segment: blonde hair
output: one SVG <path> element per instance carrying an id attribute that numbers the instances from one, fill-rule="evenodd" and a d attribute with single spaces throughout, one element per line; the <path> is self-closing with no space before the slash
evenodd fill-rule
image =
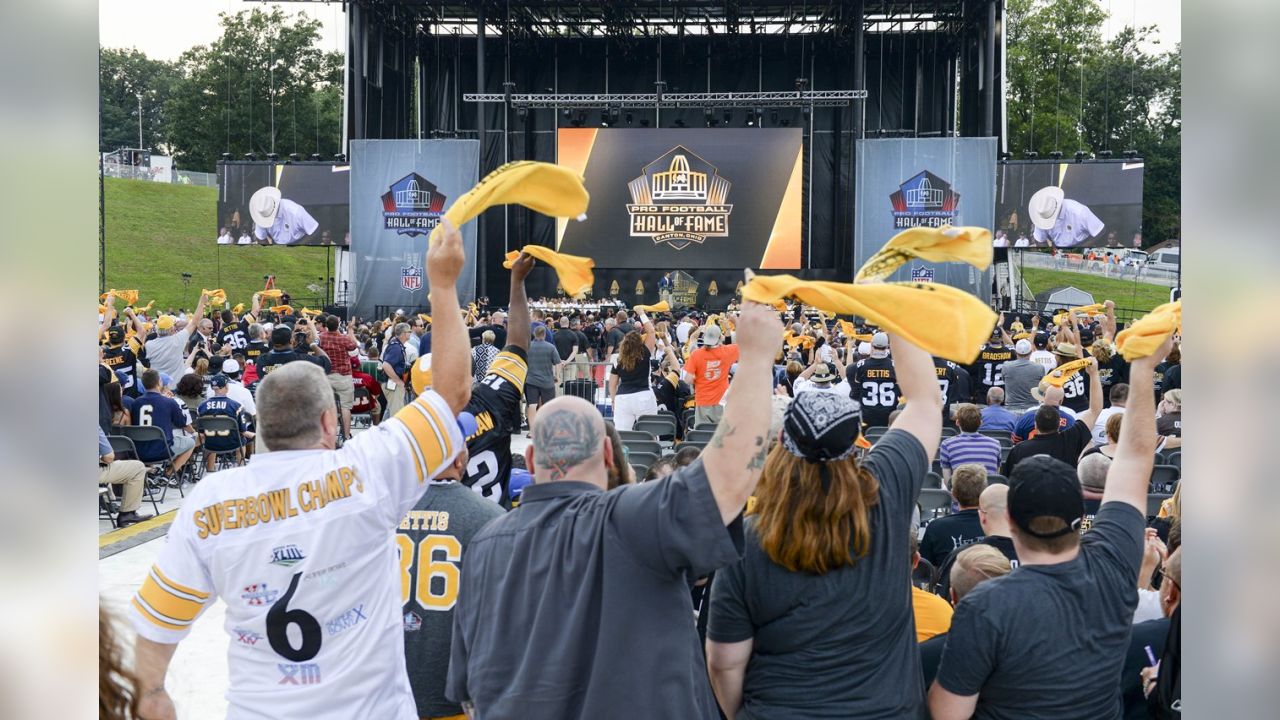
<path id="1" fill-rule="evenodd" d="M 962 550 L 956 557 L 950 572 L 950 586 L 957 602 L 969 593 L 981 582 L 1008 574 L 1012 570 L 1010 561 L 995 547 L 983 544 L 976 544 Z"/>
<path id="2" fill-rule="evenodd" d="M 792 454 L 780 443 L 769 453 L 756 494 L 756 531 L 761 547 L 773 562 L 792 572 L 824 573 L 852 564 L 870 551 L 870 508 L 878 503 L 879 481 L 852 458 L 815 464 Z M 828 474 L 828 489 L 823 489 L 822 470 Z"/>

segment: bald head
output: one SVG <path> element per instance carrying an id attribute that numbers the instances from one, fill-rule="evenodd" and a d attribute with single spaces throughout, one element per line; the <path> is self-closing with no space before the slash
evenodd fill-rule
<path id="1" fill-rule="evenodd" d="M 984 535 L 1010 537 L 1008 516 L 1006 511 L 1007 505 L 1008 486 L 1004 484 L 990 484 L 980 494 L 978 503 L 980 523 L 984 531 Z"/>
<path id="2" fill-rule="evenodd" d="M 1056 407 L 1061 406 L 1064 399 L 1064 392 L 1063 388 L 1049 385 L 1043 390 L 1043 405 Z"/>
<path id="3" fill-rule="evenodd" d="M 532 444 L 526 451 L 526 463 L 534 472 L 536 483 L 542 483 L 569 480 L 588 482 L 605 488 L 607 484 L 607 466 L 613 462 L 610 456 L 611 447 L 606 434 L 603 418 L 595 406 L 583 399 L 572 396 L 561 396 L 543 405 L 537 414 L 532 430 Z"/>
<path id="4" fill-rule="evenodd" d="M 987 397 L 987 404 L 993 406 L 1002 405 L 1005 398 L 1005 390 L 1001 387 L 993 387 L 988 390 Z"/>

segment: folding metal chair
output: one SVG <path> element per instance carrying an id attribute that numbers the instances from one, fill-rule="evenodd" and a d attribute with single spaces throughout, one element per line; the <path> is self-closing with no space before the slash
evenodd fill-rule
<path id="1" fill-rule="evenodd" d="M 109 485 L 100 483 L 98 488 L 99 518 L 107 518 L 113 528 L 119 527 L 116 517 L 119 509 L 113 510 L 114 497 Z"/>
<path id="2" fill-rule="evenodd" d="M 354 406 L 373 405 L 377 405 L 367 388 L 357 385 L 354 389 Z M 373 416 L 371 412 L 357 413 L 353 412 L 351 423 L 353 431 L 357 426 L 357 420 L 359 420 L 359 426 L 365 428 L 372 427 Z"/>
<path id="3" fill-rule="evenodd" d="M 922 488 L 917 499 L 921 509 L 921 522 L 926 522 L 939 516 L 938 510 L 946 510 L 941 515 L 949 514 L 952 501 L 951 492 L 938 488 Z"/>
<path id="4" fill-rule="evenodd" d="M 633 429 L 639 431 L 648 431 L 660 441 L 665 440 L 674 440 L 677 428 L 675 416 L 663 414 L 641 415 L 635 422 Z"/>
<path id="5" fill-rule="evenodd" d="M 662 446 L 655 440 L 624 440 L 624 445 L 633 456 L 636 452 L 647 452 L 659 456 L 662 452 Z"/>
<path id="6" fill-rule="evenodd" d="M 1153 465 L 1150 481 L 1150 488 L 1152 492 L 1163 493 L 1170 493 L 1175 489 L 1180 477 L 1180 472 L 1179 468 L 1171 465 Z"/>
<path id="7" fill-rule="evenodd" d="M 635 441 L 644 442 L 658 442 L 653 434 L 649 432 L 641 430 L 617 430 L 619 436 L 625 444 Z"/>
<path id="8" fill-rule="evenodd" d="M 941 429 L 941 437 L 944 438 L 952 437 L 958 434 L 959 431 L 953 426 L 943 426 Z"/>
<path id="9" fill-rule="evenodd" d="M 1002 475 L 989 473 L 987 476 L 987 482 L 988 486 L 996 484 L 1008 485 L 1008 478 Z"/>
<path id="10" fill-rule="evenodd" d="M 106 437 L 117 460 L 140 460 L 135 446 L 132 440 L 128 437 L 113 434 Z M 155 497 L 156 488 L 144 482 L 143 493 L 144 498 L 152 502 L 156 515 L 161 514 Z M 161 490 L 161 500 L 165 491 Z"/>
<path id="11" fill-rule="evenodd" d="M 220 470 L 242 465 L 244 457 L 244 440 L 240 433 L 239 422 L 235 419 L 224 416 L 210 415 L 196 418 L 196 430 L 206 437 L 203 445 L 205 454 L 212 453 L 216 458 L 215 470 Z M 212 450 L 207 447 L 209 438 L 229 439 L 234 441 L 237 447 L 229 450 Z"/>
<path id="12" fill-rule="evenodd" d="M 1147 518 L 1153 518 L 1157 516 L 1161 506 L 1164 501 L 1172 497 L 1172 494 L 1160 493 L 1150 493 L 1147 498 Z"/>
<path id="13" fill-rule="evenodd" d="M 646 470 L 649 466 L 658 461 L 660 456 L 655 452 L 629 450 L 627 454 L 627 462 L 634 467 L 641 466 Z"/>
<path id="14" fill-rule="evenodd" d="M 700 443 L 704 445 L 710 441 L 714 435 L 715 430 L 705 430 L 695 429 L 687 432 L 684 444 L 691 443 Z"/>
<path id="15" fill-rule="evenodd" d="M 144 459 L 139 455 L 135 456 L 151 470 L 160 469 L 159 478 L 167 478 L 164 469 L 170 467 L 175 459 L 163 432 L 160 428 L 152 426 L 119 426 L 120 433 L 131 440 L 135 446 L 145 442 L 157 443 L 164 448 L 165 457 L 150 460 Z M 175 473 L 176 487 L 180 493 L 180 497 L 185 497 L 181 485 L 180 474 Z M 167 495 L 168 484 L 162 482 L 161 502 Z M 156 481 L 149 476 L 149 482 Z"/>

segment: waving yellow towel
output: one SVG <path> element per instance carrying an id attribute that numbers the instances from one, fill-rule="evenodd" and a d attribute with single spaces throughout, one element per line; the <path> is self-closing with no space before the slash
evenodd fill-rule
<path id="1" fill-rule="evenodd" d="M 979 227 L 957 227 L 945 226 L 941 228 L 916 227 L 899 232 L 879 251 L 866 261 L 855 277 L 855 282 L 884 279 L 904 264 L 914 258 L 932 262 L 965 262 L 979 269 L 985 269 L 991 264 L 993 253 L 992 237 L 989 230 Z"/>
<path id="2" fill-rule="evenodd" d="M 291 306 L 281 304 L 270 309 L 277 314 L 284 315 L 290 315 L 294 314 L 294 310 Z"/>
<path id="3" fill-rule="evenodd" d="M 837 314 L 861 316 L 885 330 L 899 335 L 933 355 L 967 364 L 975 359 L 997 319 L 997 315 L 974 296 L 954 288 L 936 283 L 889 283 L 858 285 L 825 281 L 804 281 L 790 275 L 757 276 L 743 288 L 743 299 L 768 304 L 775 303 L 786 297 L 794 297 L 806 304 Z"/>
<path id="4" fill-rule="evenodd" d="M 1181 332 L 1181 300 L 1171 303 L 1167 303 L 1156 308 L 1150 313 L 1137 321 L 1117 335 L 1115 345 L 1126 361 L 1149 356 L 1158 348 L 1171 333 Z"/>
<path id="5" fill-rule="evenodd" d="M 1083 358 L 1068 362 L 1050 371 L 1044 378 L 1042 382 L 1058 387 L 1062 387 L 1069 379 L 1089 365 L 1090 358 Z"/>
<path id="6" fill-rule="evenodd" d="M 418 313 L 417 317 L 425 322 L 423 323 L 430 324 L 432 321 L 430 315 L 423 313 Z"/>
<path id="7" fill-rule="evenodd" d="M 105 300 L 108 295 L 114 295 L 117 299 L 122 301 L 127 305 L 132 305 L 137 303 L 139 296 L 139 291 L 135 289 L 122 290 L 112 289 L 105 293 L 101 294 L 99 298 Z"/>
<path id="8" fill-rule="evenodd" d="M 1099 315 L 1105 314 L 1105 306 L 1101 303 L 1095 303 L 1090 305 L 1074 307 L 1070 309 L 1069 313 L 1076 314 Z"/>
<path id="9" fill-rule="evenodd" d="M 275 288 L 272 288 L 261 291 L 258 293 L 260 300 L 277 300 L 281 298 L 283 294 L 282 290 Z"/>
<path id="10" fill-rule="evenodd" d="M 582 176 L 567 168 L 549 163 L 530 161 L 520 161 L 506 164 L 493 171 L 468 192 L 458 198 L 444 215 L 457 229 L 491 206 L 506 204 L 519 204 L 543 214 L 555 217 L 580 217 L 586 212 L 589 199 Z M 441 231 L 442 224 L 432 231 L 431 242 L 435 241 Z"/>
<path id="11" fill-rule="evenodd" d="M 236 304 L 232 309 L 233 314 L 239 316 L 243 312 L 245 308 L 245 304 L 241 302 Z"/>
<path id="12" fill-rule="evenodd" d="M 527 253 L 536 259 L 545 262 L 554 269 L 567 295 L 580 300 L 594 284 L 594 259 L 559 253 L 545 246 L 527 245 L 519 251 L 508 252 L 503 264 L 504 268 L 510 269 L 521 252 Z"/>
<path id="13" fill-rule="evenodd" d="M 670 312 L 670 305 L 665 301 L 659 301 L 661 302 L 651 305 L 638 305 L 634 308 L 637 310 L 653 313 Z"/>
<path id="14" fill-rule="evenodd" d="M 305 307 L 303 307 L 300 311 L 301 314 L 305 316 L 317 316 L 323 313 L 319 310 L 315 310 Z"/>
<path id="15" fill-rule="evenodd" d="M 210 303 L 217 305 L 224 305 L 227 301 L 225 289 L 215 289 L 213 290 L 205 289 L 201 292 L 207 295 Z"/>

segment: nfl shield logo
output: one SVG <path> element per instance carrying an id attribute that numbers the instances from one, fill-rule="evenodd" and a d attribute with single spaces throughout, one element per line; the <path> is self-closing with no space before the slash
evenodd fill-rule
<path id="1" fill-rule="evenodd" d="M 411 291 L 416 291 L 421 289 L 423 284 L 423 268 L 416 266 L 402 267 L 401 285 L 404 290 Z"/>
<path id="2" fill-rule="evenodd" d="M 911 272 L 911 282 L 933 282 L 935 278 L 935 273 L 933 268 L 920 266 L 922 267 L 914 267 Z"/>

